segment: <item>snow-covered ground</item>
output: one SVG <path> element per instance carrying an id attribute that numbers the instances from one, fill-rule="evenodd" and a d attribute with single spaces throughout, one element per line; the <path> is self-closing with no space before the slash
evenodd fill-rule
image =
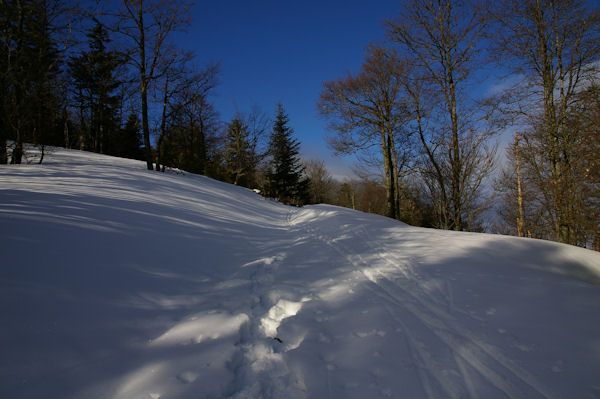
<path id="1" fill-rule="evenodd" d="M 381 217 L 330 206 L 287 207 L 262 198 L 251 191 L 190 174 L 165 174 L 146 171 L 144 163 L 81 152 L 55 149 L 42 165 L 0 166 L 0 397 L 5 398 L 520 398 L 600 398 L 600 253 L 536 240 L 415 228 Z"/>

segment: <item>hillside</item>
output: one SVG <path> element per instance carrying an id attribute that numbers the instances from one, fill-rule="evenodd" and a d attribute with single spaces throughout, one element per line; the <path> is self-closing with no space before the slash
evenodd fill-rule
<path id="1" fill-rule="evenodd" d="M 0 397 L 9 398 L 477 398 L 600 398 L 600 253 L 540 240 L 416 228 L 382 217 L 325 205 L 291 208 L 263 198 L 249 190 L 189 174 L 165 174 L 147 171 L 144 163 L 83 152 L 55 149 L 42 165 L 0 166 L 0 318 Z"/>

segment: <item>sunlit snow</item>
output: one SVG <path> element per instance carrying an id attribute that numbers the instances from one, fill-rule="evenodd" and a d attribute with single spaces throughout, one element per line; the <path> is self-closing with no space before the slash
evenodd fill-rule
<path id="1" fill-rule="evenodd" d="M 5 398 L 570 398 L 600 398 L 600 254 L 579 248 L 537 240 L 416 228 L 385 218 L 326 205 L 297 208 L 284 206 L 248 190 L 190 174 L 161 173 L 144 170 L 146 163 L 54 148 L 41 165 L 0 166 L 0 316 L 0 397 Z"/>

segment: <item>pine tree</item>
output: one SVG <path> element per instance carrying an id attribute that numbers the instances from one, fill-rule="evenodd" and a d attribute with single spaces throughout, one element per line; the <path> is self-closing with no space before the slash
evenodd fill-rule
<path id="1" fill-rule="evenodd" d="M 110 41 L 106 29 L 99 21 L 95 20 L 95 26 L 87 35 L 89 42 L 89 51 L 83 53 L 77 57 L 72 57 L 69 63 L 70 72 L 74 82 L 75 99 L 80 110 L 81 120 L 80 148 L 102 153 L 116 154 L 118 143 L 114 143 L 118 130 L 118 122 L 117 111 L 120 98 L 115 92 L 121 83 L 115 77 L 118 68 L 124 61 L 118 52 L 108 50 L 106 46 Z"/>
<path id="2" fill-rule="evenodd" d="M 0 101 L 2 117 L 0 121 L 0 145 L 2 149 L 0 156 L 0 163 L 6 162 L 5 139 L 14 140 L 14 148 L 12 152 L 11 163 L 20 163 L 23 152 L 23 143 L 44 144 L 54 128 L 55 123 L 59 118 L 61 108 L 57 94 L 57 83 L 60 70 L 61 55 L 53 34 L 57 31 L 56 20 L 64 11 L 59 0 L 47 1 L 22 0 L 13 2 L 0 2 L 0 90 L 2 94 Z"/>
<path id="3" fill-rule="evenodd" d="M 255 184 L 255 176 L 257 160 L 256 151 L 256 142 L 250 136 L 250 132 L 248 127 L 238 115 L 228 126 L 225 148 L 225 167 L 230 180 L 234 184 L 249 187 Z"/>
<path id="4" fill-rule="evenodd" d="M 304 170 L 299 157 L 299 150 L 300 144 L 297 140 L 293 138 L 293 129 L 288 126 L 289 118 L 285 113 L 282 104 L 278 103 L 277 112 L 274 123 L 269 145 L 269 153 L 270 157 L 269 170 L 267 174 L 267 192 L 271 197 L 278 198 L 281 202 L 286 203 L 300 205 L 306 203 L 308 196 L 308 180 L 302 178 Z"/>
<path id="5" fill-rule="evenodd" d="M 114 150 L 114 155 L 125 158 L 144 160 L 143 159 L 144 154 L 141 148 L 142 144 L 141 125 L 139 118 L 135 113 L 131 113 L 129 116 L 124 128 L 120 129 L 118 143 Z"/>

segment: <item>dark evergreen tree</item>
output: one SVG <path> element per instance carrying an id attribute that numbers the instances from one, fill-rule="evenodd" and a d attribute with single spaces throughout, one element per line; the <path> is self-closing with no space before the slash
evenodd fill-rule
<path id="1" fill-rule="evenodd" d="M 0 90 L 3 94 L 0 103 L 0 164 L 6 164 L 8 160 L 6 147 L 10 125 L 7 112 L 10 110 L 9 91 L 10 83 L 9 79 L 10 75 L 9 73 L 10 69 L 9 56 L 12 46 L 14 26 L 13 27 L 14 12 L 13 7 L 9 7 L 8 3 L 4 1 L 0 1 Z"/>
<path id="2" fill-rule="evenodd" d="M 80 148 L 102 153 L 117 154 L 119 125 L 118 116 L 118 108 L 120 101 L 120 95 L 115 93 L 119 87 L 120 83 L 116 78 L 117 69 L 124 61 L 122 56 L 117 52 L 108 50 L 106 46 L 110 41 L 106 28 L 99 21 L 95 20 L 95 25 L 87 36 L 89 40 L 89 51 L 83 53 L 76 57 L 72 57 L 69 63 L 69 68 L 73 81 L 76 105 L 80 114 Z"/>
<path id="3" fill-rule="evenodd" d="M 60 71 L 61 55 L 53 35 L 57 28 L 56 19 L 65 12 L 59 0 L 50 1 L 22 0 L 20 1 L 0 1 L 0 90 L 2 90 L 0 128 L 1 133 L 0 140 L 0 162 L 6 162 L 7 158 L 5 150 L 6 138 L 14 141 L 11 163 L 21 163 L 24 142 L 44 144 L 52 134 L 58 124 L 62 109 L 57 92 L 58 75 Z"/>
<path id="4" fill-rule="evenodd" d="M 196 69 L 190 69 L 186 63 L 191 60 L 191 55 L 187 54 L 180 58 L 175 58 L 167 65 L 163 66 L 164 73 L 161 92 L 162 102 L 162 109 L 156 144 L 156 170 L 164 170 L 166 166 L 184 169 L 189 172 L 202 174 L 212 177 L 216 177 L 213 162 L 215 158 L 214 144 L 216 136 L 223 130 L 218 113 L 210 100 L 210 96 L 213 90 L 218 83 L 219 64 L 212 64 L 200 70 Z M 173 56 L 178 57 L 176 52 Z M 219 178 L 224 177 L 219 174 Z"/>
<path id="5" fill-rule="evenodd" d="M 269 153 L 270 157 L 269 170 L 267 173 L 267 194 L 272 197 L 277 198 L 284 203 L 299 205 L 306 203 L 308 196 L 308 180 L 303 179 L 304 169 L 300 161 L 299 154 L 300 143 L 293 136 L 293 129 L 288 126 L 289 118 L 285 113 L 282 104 L 279 102 L 269 145 Z"/>
<path id="6" fill-rule="evenodd" d="M 143 140 L 141 132 L 141 123 L 138 116 L 134 113 L 131 113 L 124 127 L 120 129 L 118 141 L 115 144 L 114 151 L 114 155 L 125 158 L 144 160 L 144 155 L 142 149 L 142 142 Z"/>
<path id="7" fill-rule="evenodd" d="M 219 128 L 218 114 L 212 105 L 203 94 L 196 91 L 194 87 L 189 87 L 172 107 L 170 123 L 166 130 L 166 136 L 163 141 L 165 155 L 164 164 L 182 169 L 192 173 L 206 175 L 208 171 L 211 151 L 210 144 L 211 139 Z"/>
<path id="8" fill-rule="evenodd" d="M 221 138 L 222 126 L 218 113 L 210 100 L 210 96 L 218 81 L 219 65 L 209 65 L 205 70 L 195 72 L 183 70 L 178 78 L 172 81 L 171 89 L 165 88 L 163 94 L 168 91 L 168 95 L 163 97 L 163 111 L 157 146 L 159 151 L 161 168 L 169 167 L 182 169 L 188 172 L 219 178 L 225 177 L 220 173 Z"/>
<path id="9" fill-rule="evenodd" d="M 58 13 L 66 13 L 60 1 L 37 1 L 37 10 L 33 16 L 32 28 L 34 39 L 37 43 L 34 49 L 34 58 L 30 67 L 33 72 L 33 89 L 31 93 L 29 106 L 32 107 L 33 126 L 31 130 L 31 142 L 38 145 L 53 144 L 58 144 L 62 141 L 57 142 L 56 137 L 61 136 L 60 131 L 61 119 L 64 100 L 60 98 L 59 89 L 60 84 L 59 80 L 62 71 L 63 59 L 62 49 L 59 49 L 58 39 L 54 37 L 57 33 L 56 19 Z"/>
<path id="10" fill-rule="evenodd" d="M 229 181 L 236 185 L 240 185 L 245 187 L 249 187 L 255 184 L 255 178 L 257 162 L 256 147 L 256 140 L 250 136 L 250 132 L 248 127 L 243 121 L 240 116 L 236 116 L 228 125 L 225 147 L 225 166 Z"/>

